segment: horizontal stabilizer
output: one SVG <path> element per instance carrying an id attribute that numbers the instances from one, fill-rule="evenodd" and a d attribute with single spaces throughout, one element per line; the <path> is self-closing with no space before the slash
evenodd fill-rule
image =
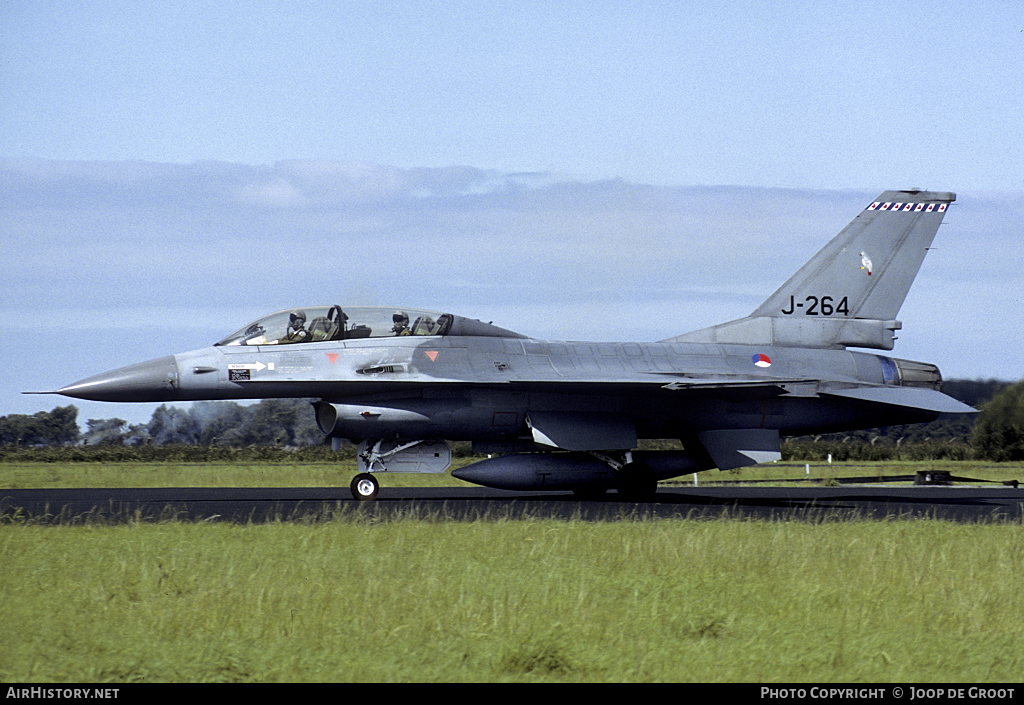
<path id="1" fill-rule="evenodd" d="M 934 389 L 911 387 L 857 387 L 857 388 L 833 390 L 821 390 L 823 394 L 928 411 L 938 413 L 977 413 L 976 409 Z"/>
<path id="2" fill-rule="evenodd" d="M 779 460 L 781 456 L 780 436 L 776 429 L 727 429 L 698 432 L 698 437 L 719 469 L 725 470 Z"/>

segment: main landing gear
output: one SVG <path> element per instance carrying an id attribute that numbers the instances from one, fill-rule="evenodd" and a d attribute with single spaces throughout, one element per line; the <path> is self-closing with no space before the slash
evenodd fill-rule
<path id="1" fill-rule="evenodd" d="M 650 501 L 655 497 L 657 490 L 657 478 L 652 468 L 647 463 L 640 461 L 634 461 L 632 451 L 626 451 L 621 460 L 613 456 L 600 452 L 590 451 L 590 455 L 604 462 L 616 471 L 613 487 L 617 490 L 619 496 L 625 501 L 636 502 Z M 586 492 L 594 494 L 593 489 L 589 488 L 583 488 L 576 494 L 583 497 Z"/>
<path id="2" fill-rule="evenodd" d="M 651 467 L 642 462 L 629 462 L 621 467 L 616 480 L 618 493 L 624 500 L 636 502 L 652 500 L 657 490 L 657 480 Z"/>

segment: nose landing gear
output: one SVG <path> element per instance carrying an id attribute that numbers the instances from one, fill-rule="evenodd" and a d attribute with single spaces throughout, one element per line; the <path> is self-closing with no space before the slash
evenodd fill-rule
<path id="1" fill-rule="evenodd" d="M 372 500 L 377 496 L 379 489 L 379 484 L 375 477 L 369 473 L 360 473 L 355 476 L 350 485 L 350 489 L 355 499 L 362 501 L 367 501 Z"/>

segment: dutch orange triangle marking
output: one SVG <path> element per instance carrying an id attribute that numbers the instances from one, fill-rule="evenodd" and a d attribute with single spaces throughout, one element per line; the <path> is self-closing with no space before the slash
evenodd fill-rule
<path id="1" fill-rule="evenodd" d="M 336 361 L 339 355 L 338 353 L 326 353 L 327 358 L 329 359 L 332 364 L 336 363 Z"/>
<path id="2" fill-rule="evenodd" d="M 438 351 L 425 351 L 425 355 L 433 362 L 434 360 L 435 362 L 438 355 Z"/>

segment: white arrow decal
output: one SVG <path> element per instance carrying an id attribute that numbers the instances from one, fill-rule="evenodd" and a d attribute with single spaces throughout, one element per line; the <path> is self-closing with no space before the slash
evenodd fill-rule
<path id="1" fill-rule="evenodd" d="M 237 364 L 228 364 L 228 370 L 240 370 L 242 369 L 253 370 L 257 372 L 261 371 L 265 369 L 274 370 L 274 363 L 264 364 L 260 362 L 255 363 Z"/>

